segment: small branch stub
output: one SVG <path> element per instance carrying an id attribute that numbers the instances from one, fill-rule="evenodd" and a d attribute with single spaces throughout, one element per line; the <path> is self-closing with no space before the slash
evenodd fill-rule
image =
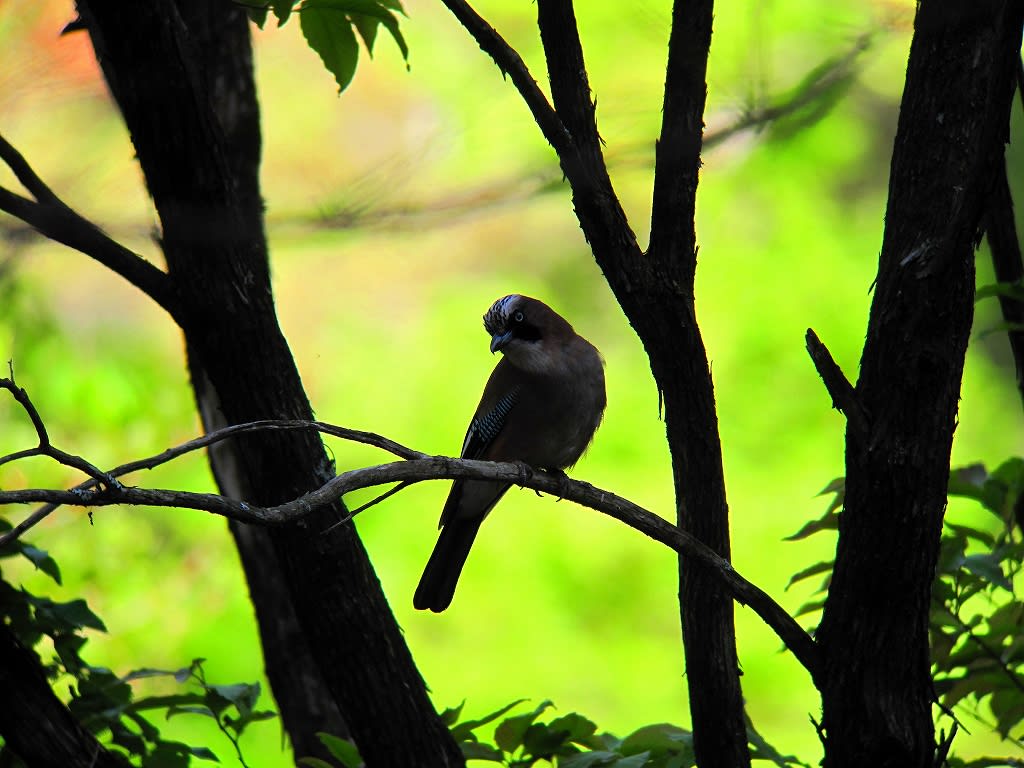
<path id="1" fill-rule="evenodd" d="M 869 425 L 868 419 L 855 390 L 827 349 L 812 329 L 808 328 L 806 335 L 806 347 L 816 369 L 833 401 L 833 407 L 845 415 L 851 428 L 859 437 L 867 437 Z"/>

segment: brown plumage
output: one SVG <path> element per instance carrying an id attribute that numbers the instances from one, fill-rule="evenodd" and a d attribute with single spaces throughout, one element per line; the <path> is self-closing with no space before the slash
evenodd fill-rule
<path id="1" fill-rule="evenodd" d="M 536 299 L 514 294 L 497 300 L 484 316 L 484 327 L 491 336 L 491 352 L 502 351 L 503 356 L 489 378 L 466 435 L 461 457 L 497 461 L 521 461 L 540 469 L 563 470 L 575 464 L 588 446 L 602 418 L 606 402 L 603 363 L 596 348 L 580 336 L 564 318 Z M 441 612 L 450 605 L 460 574 L 483 519 L 511 486 L 506 483 L 470 480 L 455 480 L 440 518 L 441 532 L 414 595 L 414 608 Z"/>

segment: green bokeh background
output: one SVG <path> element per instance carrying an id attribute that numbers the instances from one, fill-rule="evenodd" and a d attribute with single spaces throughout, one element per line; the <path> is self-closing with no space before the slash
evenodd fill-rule
<path id="1" fill-rule="evenodd" d="M 263 178 L 279 314 L 316 413 L 322 420 L 379 432 L 423 451 L 454 454 L 492 364 L 479 318 L 496 297 L 515 291 L 543 298 L 566 316 L 606 357 L 609 405 L 604 425 L 573 474 L 673 518 L 671 473 L 656 389 L 643 351 L 590 256 L 553 158 L 516 93 L 439 3 L 409 0 L 403 27 L 412 51 L 409 71 L 384 37 L 342 97 L 293 24 L 255 34 L 265 142 Z M 848 375 L 856 375 L 883 226 L 888 166 L 912 25 L 913 3 L 774 1 L 718 6 L 709 72 L 708 131 L 721 132 L 753 106 L 791 92 L 814 67 L 848 52 L 865 33 L 873 33 L 858 76 L 826 113 L 738 134 L 707 152 L 699 191 L 697 309 L 715 379 L 737 569 L 794 612 L 809 598 L 813 585 L 784 589 L 791 574 L 831 555 L 835 540 L 781 541 L 826 507 L 816 493 L 843 470 L 843 426 L 803 349 L 804 331 L 813 326 Z M 511 491 L 482 530 L 451 610 L 438 616 L 413 612 L 410 597 L 434 539 L 447 483 L 413 486 L 359 518 L 357 526 L 438 708 L 466 703 L 467 716 L 479 716 L 517 698 L 553 699 L 560 712 L 579 711 L 620 735 L 648 722 L 689 723 L 672 553 L 596 513 L 522 491 Z M 198 427 L 184 370 L 180 336 L 166 317 L 129 286 L 77 253 L 27 237 L 8 220 L 0 294 L 0 349 L 40 408 L 56 444 L 104 466 L 147 455 L 196 435 Z M 29 537 L 58 558 L 66 578 L 63 588 L 7 560 L 4 577 L 62 600 L 84 594 L 111 632 L 92 636 L 85 657 L 123 672 L 142 666 L 175 668 L 203 656 L 213 683 L 261 679 L 259 640 L 236 554 L 222 520 L 191 511 L 103 509 L 93 517 L 62 509 Z M 151 235 L 155 222 L 126 133 L 103 88 L 83 34 L 57 38 L 72 4 L 13 0 L 0 9 L 0 128 L 63 198 L 126 244 L 160 262 Z M 646 238 L 670 3 L 638 0 L 630 4 L 580 1 L 577 11 L 614 183 L 642 243 Z M 750 715 L 769 742 L 814 764 L 821 755 L 814 726 L 820 705 L 808 677 L 750 610 L 739 607 L 736 625 Z M 1024 434 L 1003 338 L 974 335 L 965 375 L 953 463 L 997 462 L 1024 447 Z M 542 87 L 546 81 L 531 3 L 490 0 L 476 6 L 521 53 Z M 139 484 L 213 491 L 203 457 L 193 456 L 136 478 Z M 273 723 L 256 725 L 242 742 L 251 766 L 283 765 L 280 729 Z M 75 483 L 73 475 L 35 461 L 2 467 L 2 487 Z M 0 452 L 32 444 L 30 425 L 12 402 L 0 400 Z M 211 747 L 230 764 L 230 746 L 202 721 L 175 718 L 167 733 Z M 341 470 L 387 458 L 366 448 L 330 442 Z M 986 737 L 961 735 L 956 745 L 964 755 L 1008 749 Z M 978 330 L 999 322 L 988 301 L 979 306 Z M 991 281 L 982 249 L 978 280 Z M 954 505 L 951 514 L 971 517 L 971 507 Z"/>

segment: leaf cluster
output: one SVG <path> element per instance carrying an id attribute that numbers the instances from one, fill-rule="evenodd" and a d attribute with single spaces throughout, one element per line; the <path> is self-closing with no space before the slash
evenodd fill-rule
<path id="1" fill-rule="evenodd" d="M 106 631 L 105 625 L 82 598 L 60 603 L 15 587 L 2 578 L 0 570 L 0 617 L 23 645 L 39 653 L 44 643 L 51 645 L 55 655 L 43 667 L 52 684 L 63 683 L 71 695 L 66 705 L 78 721 L 106 745 L 126 755 L 132 764 L 144 768 L 186 768 L 194 757 L 219 763 L 218 757 L 206 746 L 193 746 L 164 738 L 151 715 L 163 713 L 166 720 L 176 715 L 189 714 L 212 718 L 231 743 L 243 767 L 245 763 L 238 741 L 248 724 L 276 716 L 273 712 L 257 709 L 260 684 L 213 685 L 206 681 L 201 659 L 194 659 L 190 665 L 176 670 L 138 669 L 121 676 L 106 668 L 89 664 L 82 656 L 86 630 Z M 59 566 L 47 552 L 19 539 L 0 549 L 0 560 L 23 556 L 59 585 L 62 581 Z M 137 696 L 132 683 L 158 677 L 175 683 L 172 694 Z M 0 766 L 21 768 L 22 762 L 5 749 L 0 738 Z M 11 529 L 9 522 L 0 517 L 0 534 Z"/>
<path id="2" fill-rule="evenodd" d="M 440 714 L 468 760 L 496 763 L 509 768 L 529 768 L 537 763 L 567 768 L 691 768 L 696 765 L 691 732 L 669 723 L 647 724 L 621 739 L 607 732 L 599 733 L 597 725 L 585 716 L 574 712 L 545 721 L 541 717 L 555 705 L 547 699 L 528 712 L 508 715 L 512 711 L 526 702 L 520 698 L 481 718 L 460 720 L 465 703 Z M 807 765 L 790 756 L 784 756 L 766 742 L 748 720 L 747 728 L 752 760 L 767 761 L 781 768 Z M 325 734 L 318 734 L 341 768 L 360 768 L 362 762 L 354 745 L 345 740 Z M 336 768 L 332 764 L 317 758 L 306 757 L 299 760 L 299 764 L 313 768 Z M 481 736 L 477 731 L 494 724 L 492 738 Z"/>
<path id="3" fill-rule="evenodd" d="M 956 717 L 953 711 L 967 715 L 1024 750 L 1024 731 L 1018 730 L 1024 718 L 1024 605 L 1016 591 L 1024 558 L 1024 537 L 1019 526 L 1024 486 L 1024 457 L 1011 457 L 990 472 L 980 463 L 955 469 L 949 474 L 948 495 L 975 501 L 985 514 L 969 523 L 946 520 L 940 543 L 939 560 L 932 589 L 932 607 L 929 626 L 933 679 L 940 716 Z M 844 478 L 836 478 L 821 493 L 832 497 L 825 513 L 788 538 L 797 541 L 825 530 L 837 530 L 844 497 Z M 813 598 L 800 608 L 797 615 L 815 614 L 824 606 L 834 564 L 830 559 L 805 568 L 790 578 L 789 586 L 820 575 L 823 579 Z M 948 765 L 978 767 L 1022 764 L 1013 758 L 980 758 L 967 762 L 950 756 Z"/>
<path id="4" fill-rule="evenodd" d="M 279 27 L 285 24 L 294 12 L 298 14 L 302 32 L 309 46 L 318 54 L 327 70 L 334 76 L 340 94 L 351 83 L 357 67 L 359 50 L 357 35 L 362 40 L 371 58 L 379 29 L 382 25 L 396 42 L 404 60 L 408 63 L 409 49 L 399 26 L 397 14 L 405 15 L 400 0 L 271 0 L 267 5 L 249 7 L 250 17 L 262 30 L 270 13 L 274 15 Z"/>

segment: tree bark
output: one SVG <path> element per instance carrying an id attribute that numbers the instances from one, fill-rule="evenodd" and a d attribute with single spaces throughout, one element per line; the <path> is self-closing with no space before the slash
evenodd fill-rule
<path id="1" fill-rule="evenodd" d="M 42 670 L 39 658 L 33 651 L 21 645 L 8 626 L 0 620 L 0 731 L 6 744 L 0 749 L 0 763 L 4 762 L 2 753 L 9 750 L 31 768 L 127 768 L 128 762 L 118 755 L 107 750 L 79 723 L 65 705 L 54 694 Z"/>
<path id="2" fill-rule="evenodd" d="M 547 59 L 554 107 L 568 136 L 567 146 L 553 130 L 546 130 L 573 190 L 573 204 L 594 256 L 645 348 L 664 404 L 667 436 L 673 462 L 678 524 L 727 560 L 730 553 L 728 515 L 712 378 L 693 305 L 697 250 L 694 220 L 706 96 L 706 69 L 712 29 L 713 1 L 674 2 L 666 79 L 662 131 L 657 147 L 651 240 L 647 254 L 641 253 L 607 174 L 572 3 L 567 0 L 538 0 L 538 22 Z M 701 768 L 741 768 L 750 764 L 735 642 L 732 599 L 703 567 L 680 558 L 680 605 L 696 757 Z"/>
<path id="3" fill-rule="evenodd" d="M 930 596 L 945 506 L 950 454 L 965 353 L 973 315 L 974 257 L 981 219 L 1002 159 L 1024 14 L 1020 0 L 924 0 L 919 4 L 891 170 L 885 232 L 856 393 L 867 416 L 866 432 L 847 426 L 845 507 L 841 515 L 835 568 L 818 636 L 825 669 L 820 681 L 827 768 L 862 766 L 924 768 L 933 764 L 935 750 L 927 626 Z"/>
<path id="4" fill-rule="evenodd" d="M 258 185 L 258 113 L 250 69 L 234 61 L 248 22 L 237 4 L 163 0 L 129 3 L 79 0 L 79 8 L 105 76 L 124 117 L 161 222 L 162 245 L 178 301 L 195 391 L 206 422 L 233 424 L 261 418 L 311 418 L 311 410 L 275 315 Z M 267 658 L 268 675 L 276 686 L 282 679 L 320 677 L 369 766 L 462 765 L 465 760 L 435 712 L 353 526 L 330 527 L 345 511 L 340 503 L 284 530 L 237 536 L 248 570 L 258 566 L 279 573 L 316 666 L 303 661 L 302 649 L 277 646 Z M 334 471 L 317 434 L 293 432 L 239 437 L 215 469 L 227 492 L 242 492 L 256 504 L 280 503 L 321 485 Z M 331 703 L 296 700 L 289 704 L 311 715 L 292 742 L 307 744 Z M 265 604 L 262 582 L 250 579 L 265 644 L 269 638 L 266 606 L 281 605 L 281 595 Z M 216 62 L 218 45 L 227 45 L 227 55 Z M 242 78 L 243 83 L 225 84 L 221 77 Z"/>

